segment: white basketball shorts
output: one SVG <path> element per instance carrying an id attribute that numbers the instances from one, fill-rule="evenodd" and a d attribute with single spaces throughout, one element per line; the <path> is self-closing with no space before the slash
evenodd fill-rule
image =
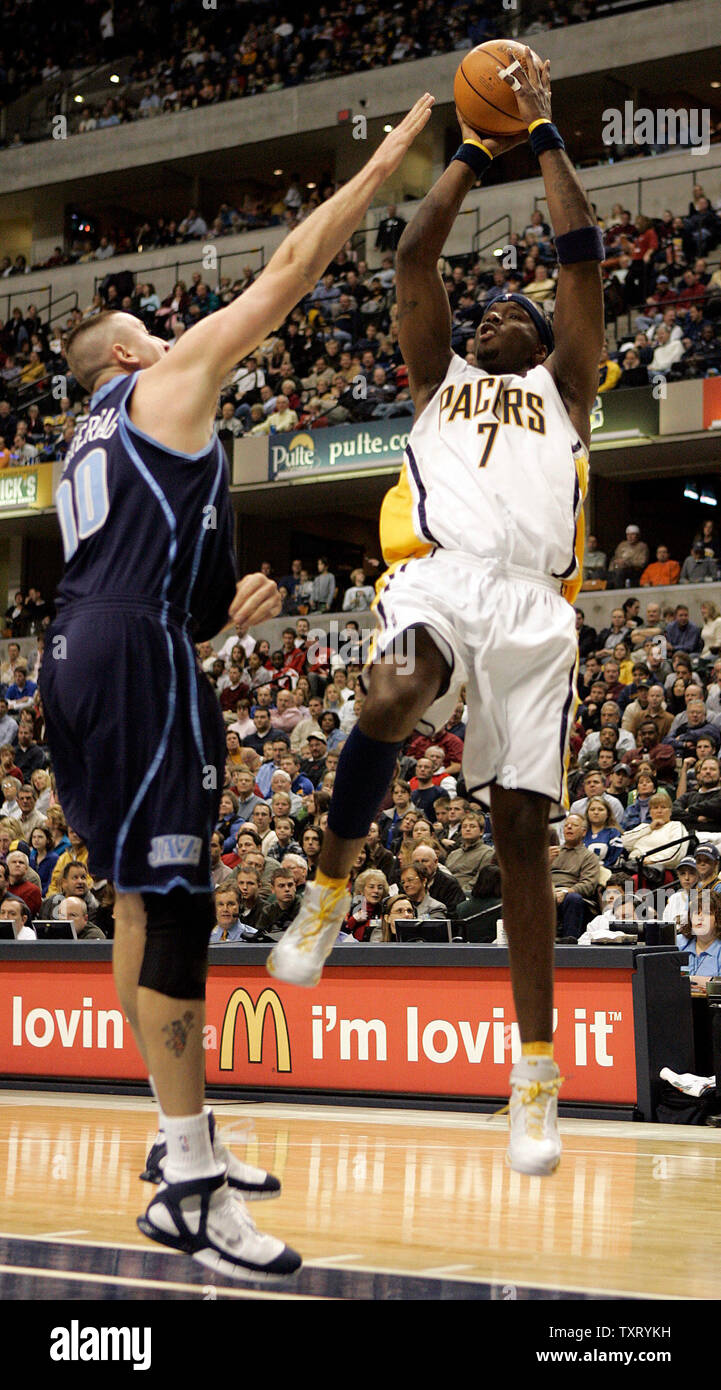
<path id="1" fill-rule="evenodd" d="M 452 713 L 461 685 L 465 684 L 468 718 L 462 769 L 468 794 L 488 807 L 491 784 L 539 793 L 551 799 L 551 819 L 560 819 L 569 808 L 566 780 L 570 734 L 578 700 L 576 691 L 577 647 L 574 612 L 555 581 L 497 560 L 438 549 L 427 556 L 398 564 L 378 581 L 375 609 L 379 625 L 371 648 L 368 666 L 394 646 L 410 673 L 412 666 L 412 636 L 397 640 L 418 624 L 427 628 L 452 668 L 448 690 L 428 710 L 418 729 L 429 734 L 442 727 Z"/>

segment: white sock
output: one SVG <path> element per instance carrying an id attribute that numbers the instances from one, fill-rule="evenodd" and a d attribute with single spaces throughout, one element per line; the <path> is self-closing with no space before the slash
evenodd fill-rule
<path id="1" fill-rule="evenodd" d="M 165 1181 L 170 1183 L 187 1181 L 191 1179 L 214 1176 L 223 1169 L 214 1158 L 211 1142 L 207 1115 L 202 1112 L 195 1115 L 179 1117 L 163 1116 L 163 1121 L 168 1153 L 164 1174 Z"/>

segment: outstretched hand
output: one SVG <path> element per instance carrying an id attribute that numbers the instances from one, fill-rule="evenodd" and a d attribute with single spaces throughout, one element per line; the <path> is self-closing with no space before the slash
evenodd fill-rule
<path id="1" fill-rule="evenodd" d="M 400 124 L 388 134 L 377 150 L 373 160 L 384 168 L 385 177 L 389 176 L 401 163 L 410 146 L 429 120 L 435 97 L 426 92 L 414 105 Z"/>
<path id="2" fill-rule="evenodd" d="M 237 584 L 235 596 L 230 606 L 229 613 L 231 620 L 240 624 L 244 633 L 251 626 L 276 616 L 280 613 L 282 602 L 277 586 L 271 579 L 261 573 L 247 575 Z"/>

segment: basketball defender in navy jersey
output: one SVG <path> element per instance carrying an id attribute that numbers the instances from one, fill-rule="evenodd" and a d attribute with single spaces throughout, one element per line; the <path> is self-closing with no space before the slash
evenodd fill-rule
<path id="1" fill-rule="evenodd" d="M 94 874 L 112 880 L 117 890 L 113 965 L 118 994 L 142 1052 L 161 1111 L 162 1142 L 146 1176 L 162 1181 L 139 1226 L 144 1233 L 231 1277 L 263 1278 L 293 1274 L 302 1260 L 281 1241 L 257 1232 L 242 1200 L 278 1195 L 278 1180 L 237 1160 L 222 1144 L 209 1111 L 205 1110 L 203 1037 L 208 940 L 213 923 L 209 847 L 223 786 L 224 727 L 217 700 L 196 662 L 193 643 L 211 637 L 231 618 L 246 628 L 280 611 L 277 587 L 263 575 L 250 575 L 236 585 L 227 467 L 213 425 L 219 392 L 228 372 L 276 327 L 315 284 L 428 119 L 433 101 L 426 93 L 360 172 L 286 239 L 257 281 L 239 300 L 192 328 L 172 350 L 131 315 L 113 311 L 85 321 L 70 336 L 65 349 L 72 373 L 92 395 L 90 413 L 73 440 L 56 498 L 67 567 L 57 593 L 57 617 L 47 635 L 41 687 L 59 798 L 71 824 L 87 841 Z"/>

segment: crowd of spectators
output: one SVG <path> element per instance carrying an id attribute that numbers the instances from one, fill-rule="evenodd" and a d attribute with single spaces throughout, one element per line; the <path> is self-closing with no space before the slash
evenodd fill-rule
<path id="1" fill-rule="evenodd" d="M 503 11 L 483 0 L 455 0 L 441 12 L 432 0 L 419 0 L 407 7 L 385 1 L 341 0 L 312 12 L 293 0 L 278 11 L 267 4 L 220 0 L 203 8 L 201 23 L 196 4 L 175 0 L 169 15 L 153 1 L 139 8 L 115 5 L 109 0 L 67 0 L 61 15 L 37 15 L 34 8 L 15 0 L 5 0 L 1 10 L 5 34 L 13 36 L 12 49 L 0 55 L 0 107 L 45 83 L 56 82 L 67 71 L 78 72 L 109 60 L 133 59 L 125 75 L 126 90 L 78 113 L 74 123 L 80 130 L 110 127 L 171 112 L 194 109 L 222 102 L 469 48 L 503 33 L 532 35 L 562 26 L 584 22 L 614 7 L 603 0 L 525 0 Z M 635 8 L 652 0 L 635 0 Z"/>
<path id="2" fill-rule="evenodd" d="M 654 604 L 641 619 L 637 600 L 629 601 L 600 633 L 587 626 L 578 610 L 579 643 L 585 653 L 580 681 L 581 700 L 572 734 L 571 813 L 548 845 L 561 939 L 575 940 L 608 928 L 617 882 L 674 883 L 667 919 L 692 940 L 693 887 L 719 888 L 721 829 L 721 619 L 712 602 L 702 607 L 703 628 L 690 622 L 687 608 L 678 607 L 670 624 Z M 307 646 L 308 621 L 301 618 L 283 634 L 283 649 L 275 653 L 228 642 L 220 657 L 210 648 L 199 655 L 219 687 L 228 722 L 229 774 L 215 844 L 218 901 L 236 916 L 218 924 L 217 940 L 276 941 L 297 911 L 305 882 L 315 874 L 338 752 L 358 712 L 360 664 Z M 460 767 L 467 714 L 462 694 L 450 720 L 429 737 L 412 736 L 405 745 L 394 780 L 351 875 L 353 898 L 343 937 L 350 943 L 399 940 L 395 921 L 443 922 L 463 940 L 465 926 L 473 921 L 477 939 L 494 940 L 500 911 L 500 881 L 489 818 L 466 795 Z M 714 951 L 703 948 L 694 961 L 701 976 Z M 284 591 L 292 592 L 293 574 L 284 577 Z M 233 662 L 226 678 L 222 665 L 223 655 Z"/>
<path id="3" fill-rule="evenodd" d="M 721 244 L 721 198 L 713 203 L 701 185 L 696 185 L 685 215 L 675 215 L 667 209 L 661 218 L 633 217 L 617 203 L 604 230 L 607 256 L 604 266 L 604 295 L 608 322 L 627 312 L 631 332 L 620 336 L 615 351 L 602 353 L 600 391 L 642 385 L 662 379 L 675 380 L 718 374 L 721 364 L 721 270 L 708 265 Z"/>
<path id="4" fill-rule="evenodd" d="M 413 414 L 398 336 L 394 254 L 406 222 L 390 204 L 374 235 L 381 266 L 370 267 L 350 241 L 273 336 L 241 363 L 218 405 L 217 427 L 222 436 L 304 429 Z M 602 223 L 606 239 L 605 293 L 609 325 L 621 311 L 628 314 L 629 334 L 619 333 L 615 349 L 604 347 L 599 365 L 599 393 L 715 374 L 721 369 L 721 268 L 712 268 L 721 242 L 721 217 L 698 184 L 686 218 L 667 214 L 655 225 L 640 217 L 636 228 L 619 204 Z M 0 418 L 5 448 L 0 450 L 0 467 L 63 457 L 72 437 L 72 425 L 88 406 L 68 372 L 59 331 L 45 323 L 32 303 L 25 311 L 15 306 L 0 335 L 0 394 L 9 406 L 12 425 L 29 425 L 23 439 Z M 452 348 L 473 363 L 474 333 L 487 307 L 502 293 L 520 291 L 552 314 L 557 268 L 553 239 L 542 213 L 536 209 L 522 231 L 512 233 L 501 262 L 492 267 L 471 255 L 444 262 L 444 281 L 452 310 Z M 236 277 L 195 271 L 161 299 L 151 281 L 109 267 L 89 305 L 70 314 L 66 327 L 108 308 L 120 308 L 139 317 L 150 331 L 174 342 L 196 322 L 236 299 L 255 279 L 249 265 Z M 254 212 L 222 204 L 210 227 L 194 207 L 179 222 L 163 219 L 134 228 L 131 239 L 135 246 L 171 245 L 174 240 L 206 241 L 233 231 Z M 292 175 L 282 196 L 262 211 L 292 227 L 335 190 L 329 177 L 310 192 Z M 79 258 L 110 261 L 117 247 L 105 236 Z M 69 380 L 67 399 L 50 399 L 49 385 L 56 376 Z M 8 256 L 0 265 L 0 276 L 15 273 Z"/>
<path id="5" fill-rule="evenodd" d="M 37 633 L 36 648 L 30 657 L 21 654 L 20 641 L 9 640 L 0 668 L 0 786 L 3 800 L 0 806 L 0 922 L 11 923 L 17 940 L 33 940 L 37 935 L 34 922 L 62 921 L 71 923 L 76 940 L 104 940 L 113 933 L 113 884 L 91 878 L 88 866 L 88 849 L 76 831 L 68 825 L 57 799 L 37 679 L 44 653 L 43 633 L 52 616 L 52 607 L 44 602 L 40 590 L 31 588 L 26 595 L 19 592 L 5 614 L 5 630 L 24 636 Z"/>
<path id="6" fill-rule="evenodd" d="M 340 251 L 317 286 L 291 314 L 281 329 L 238 367 L 231 385 L 220 397 L 216 427 L 222 436 L 294 429 L 297 423 L 306 428 L 412 413 L 407 377 L 398 341 L 394 292 L 394 256 L 388 252 L 379 271 L 370 271 L 349 247 Z M 72 439 L 72 428 L 86 415 L 88 401 L 68 370 L 60 335 L 42 323 L 34 305 L 25 312 L 15 307 L 0 338 L 0 390 L 6 401 L 0 405 L 0 431 L 7 445 L 0 466 L 17 466 L 40 459 L 63 458 Z M 213 286 L 198 272 L 176 286 L 161 302 L 151 282 L 135 284 L 130 273 L 108 274 L 86 311 L 74 310 L 65 324 L 68 329 L 85 317 L 115 307 L 138 316 L 152 332 L 174 342 L 197 321 L 233 301 L 255 278 L 248 268 L 235 282 L 224 276 Z M 68 382 L 68 397 L 55 401 L 49 390 L 54 378 Z"/>
<path id="7" fill-rule="evenodd" d="M 331 197 L 340 185 L 334 182 L 329 171 L 323 170 L 304 182 L 295 171 L 271 189 L 246 186 L 238 191 L 232 202 L 224 202 L 206 217 L 200 209 L 194 206 L 167 212 L 151 220 L 144 218 L 134 222 L 130 214 L 125 224 L 116 223 L 103 234 L 88 235 L 89 223 L 84 223 L 67 248 L 57 245 L 49 257 L 30 266 L 23 255 L 0 258 L 0 278 L 10 278 L 40 269 L 53 269 L 61 266 L 102 262 L 118 256 L 183 246 L 196 241 L 211 244 L 224 238 L 255 230 L 283 226 L 290 232 L 321 203 Z"/>
<path id="8" fill-rule="evenodd" d="M 117 256 L 182 246 L 194 242 L 211 244 L 223 238 L 259 229 L 282 226 L 290 232 L 341 187 L 327 169 L 304 181 L 297 172 L 292 172 L 273 189 L 242 188 L 231 202 L 224 202 L 206 217 L 200 209 L 193 206 L 147 220 L 133 221 L 129 213 L 125 225 L 114 224 L 107 233 L 88 235 L 89 223 L 84 223 L 68 248 L 57 245 L 50 256 L 31 265 L 23 254 L 0 257 L 0 278 L 6 279 L 28 274 L 34 270 L 107 261 Z M 394 205 L 378 227 L 374 244 L 381 251 L 394 252 L 406 221 L 397 217 Z M 243 267 L 243 280 L 252 273 L 249 267 Z"/>
<path id="9" fill-rule="evenodd" d="M 634 894 L 645 888 L 668 887 L 663 914 L 690 952 L 693 977 L 717 973 L 721 916 L 693 891 L 721 894 L 721 616 L 711 600 L 701 607 L 702 625 L 694 624 L 684 604 L 669 613 L 651 601 L 642 616 L 638 599 L 627 599 L 600 632 L 591 627 L 577 608 L 580 702 L 573 721 L 569 772 L 570 812 L 549 836 L 549 862 L 557 909 L 558 939 L 568 942 L 607 939 L 609 932 L 638 933 Z M 237 627 L 218 649 L 208 641 L 197 646 L 198 662 L 216 692 L 225 719 L 227 756 L 223 793 L 210 850 L 217 919 L 212 942 L 276 942 L 298 912 L 305 885 L 315 877 L 339 755 L 362 709 L 363 638 L 356 620 L 349 617 L 339 643 L 325 645 L 304 614 L 288 622 L 277 649 Z M 401 751 L 392 781 L 350 875 L 352 901 L 339 941 L 346 945 L 420 939 L 430 926 L 452 939 L 496 940 L 502 911 L 500 879 L 490 819 L 467 793 L 461 767 L 468 714 L 462 689 L 449 720 L 430 735 L 412 734 Z M 34 665 L 19 657 L 19 644 L 9 642 L 0 687 L 0 920 L 22 918 L 23 936 L 32 937 L 34 918 L 71 917 L 79 940 L 112 934 L 112 885 L 94 878 L 86 847 L 66 824 L 56 798 L 36 678 L 44 647 L 40 635 Z M 336 601 L 335 579 L 321 559 L 308 602 L 310 614 Z M 301 593 L 305 572 L 299 560 L 278 581 L 290 603 Z M 29 603 L 19 594 L 6 613 L 6 628 L 20 620 Z"/>
<path id="10" fill-rule="evenodd" d="M 716 525 L 711 517 L 701 521 L 699 528 L 693 535 L 688 552 L 682 562 L 672 557 L 668 545 L 661 543 L 656 546 L 654 560 L 637 524 L 629 524 L 626 528 L 624 540 L 619 541 L 610 557 L 599 545 L 597 537 L 589 534 L 585 547 L 583 576 L 585 585 L 598 588 L 664 587 L 681 584 L 716 583 L 721 577 L 721 548 Z M 667 618 L 670 622 L 673 610 L 668 610 Z"/>
<path id="11" fill-rule="evenodd" d="M 395 289 L 395 253 L 406 222 L 390 204 L 374 235 L 381 266 L 371 268 L 349 241 L 317 283 L 272 336 L 242 362 L 219 400 L 216 427 L 228 441 L 244 433 L 259 434 L 413 415 L 407 375 L 399 343 Z M 621 337 L 613 353 L 604 348 L 599 366 L 599 393 L 680 378 L 717 375 L 721 366 L 721 269 L 710 269 L 705 255 L 686 261 L 701 245 L 712 257 L 721 243 L 721 220 L 698 185 L 690 208 L 702 208 L 693 246 L 679 231 L 679 243 L 658 251 L 669 274 L 658 274 L 653 291 L 638 302 L 654 266 L 634 276 L 623 303 L 635 314 L 632 337 Z M 60 331 L 48 326 L 32 304 L 25 310 L 14 307 L 0 337 L 0 468 L 63 457 L 89 404 L 67 369 Z M 557 271 L 553 239 L 540 211 L 534 211 L 524 231 L 512 235 L 504 257 L 520 268 L 488 267 L 472 256 L 446 261 L 443 270 L 452 316 L 452 346 L 472 364 L 475 331 L 486 309 L 500 293 L 520 291 L 552 313 Z M 254 281 L 254 271 L 247 265 L 235 280 L 227 275 L 210 277 L 197 270 L 161 299 L 152 282 L 109 268 L 90 304 L 71 313 L 66 328 L 105 309 L 119 308 L 135 315 L 154 333 L 174 342 L 199 320 L 232 302 Z M 223 204 L 211 229 L 192 207 L 179 224 L 168 223 L 172 234 L 199 241 L 223 226 L 232 230 L 236 210 Z M 289 225 L 308 214 L 316 200 L 332 196 L 333 184 L 324 181 L 305 204 L 297 179 L 291 178 L 282 202 Z M 609 314 L 618 310 L 613 297 L 622 268 L 612 263 L 628 256 L 608 257 L 606 291 Z M 618 245 L 616 216 L 628 216 L 616 207 L 605 229 L 609 250 Z M 68 396 L 58 400 L 50 394 L 51 381 L 61 378 L 68 382 Z M 136 228 L 136 237 L 163 238 L 163 228 Z M 93 256 L 112 254 L 113 246 L 104 236 Z M 683 583 L 694 573 L 689 562 L 680 577 Z"/>

